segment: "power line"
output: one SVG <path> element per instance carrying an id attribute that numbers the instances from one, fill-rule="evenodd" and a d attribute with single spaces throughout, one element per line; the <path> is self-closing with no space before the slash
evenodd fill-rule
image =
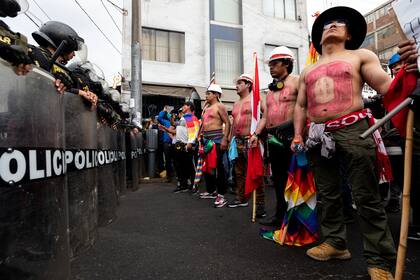
<path id="1" fill-rule="evenodd" d="M 120 7 L 111 1 L 109 0 L 106 1 L 112 5 L 123 14 L 124 14 L 128 11 Z"/>
<path id="2" fill-rule="evenodd" d="M 49 20 L 52 20 L 49 16 L 41 7 L 36 1 L 37 0 L 32 0 L 35 4 L 42 12 Z"/>
<path id="3" fill-rule="evenodd" d="M 121 35 L 122 35 L 122 32 L 118 25 L 111 14 L 110 13 L 106 6 L 105 5 L 103 1 L 104 0 L 100 0 L 101 2 L 101 3 L 110 17 L 116 27 Z"/>
<path id="4" fill-rule="evenodd" d="M 119 54 L 121 55 L 121 52 L 112 42 L 106 35 L 102 30 L 96 23 L 93 19 L 87 12 L 80 4 L 77 0 L 74 0 L 75 2 L 86 15 L 96 27 L 102 34 L 106 39 Z"/>
<path id="5" fill-rule="evenodd" d="M 27 13 L 31 16 L 35 18 L 40 24 L 43 24 L 43 21 L 35 15 L 35 14 L 28 10 L 26 13 Z"/>
<path id="6" fill-rule="evenodd" d="M 25 12 L 24 14 L 39 28 L 40 27 L 29 15 Z"/>

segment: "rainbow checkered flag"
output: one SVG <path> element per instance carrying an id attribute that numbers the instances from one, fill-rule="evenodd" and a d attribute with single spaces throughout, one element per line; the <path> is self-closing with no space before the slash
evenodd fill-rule
<path id="1" fill-rule="evenodd" d="M 318 239 L 318 223 L 315 209 L 316 205 L 316 190 L 313 175 L 307 163 L 305 166 L 298 166 L 296 153 L 294 154 L 291 163 L 288 174 L 288 180 L 285 189 L 284 195 L 288 206 L 281 229 L 276 231 L 268 231 L 262 230 L 260 234 L 264 238 L 277 242 L 277 243 L 295 246 L 301 246 L 310 244 L 314 242 Z"/>

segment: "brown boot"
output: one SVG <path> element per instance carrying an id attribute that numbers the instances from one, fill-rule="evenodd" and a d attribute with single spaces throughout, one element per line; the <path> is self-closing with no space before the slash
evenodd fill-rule
<path id="1" fill-rule="evenodd" d="M 327 243 L 323 242 L 323 243 L 306 251 L 306 254 L 313 259 L 320 261 L 327 261 L 331 259 L 335 259 L 346 260 L 351 259 L 351 254 L 347 249 L 343 250 L 340 250 L 335 248 Z"/>
<path id="2" fill-rule="evenodd" d="M 381 269 L 381 268 L 374 267 L 372 268 L 368 268 L 368 274 L 370 275 L 371 279 L 372 280 L 394 280 L 394 278 L 391 273 L 391 272 Z"/>

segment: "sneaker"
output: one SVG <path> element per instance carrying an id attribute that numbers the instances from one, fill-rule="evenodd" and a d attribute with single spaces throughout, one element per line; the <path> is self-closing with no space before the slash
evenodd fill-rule
<path id="1" fill-rule="evenodd" d="M 256 218 L 262 218 L 266 217 L 266 213 L 263 207 L 259 207 L 257 206 L 256 214 Z"/>
<path id="2" fill-rule="evenodd" d="M 214 203 L 214 205 L 216 208 L 220 208 L 226 205 L 228 201 L 225 199 L 223 195 L 217 195 L 216 199 Z"/>
<path id="3" fill-rule="evenodd" d="M 229 203 L 227 206 L 227 207 L 232 208 L 242 207 L 246 207 L 248 206 L 248 202 L 242 202 L 239 200 L 235 199 L 234 201 Z"/>
<path id="4" fill-rule="evenodd" d="M 327 261 L 333 259 L 346 260 L 351 259 L 351 255 L 349 251 L 347 249 L 343 250 L 337 249 L 325 242 L 321 243 L 321 244 L 306 251 L 306 254 L 311 258 L 320 261 Z"/>
<path id="5" fill-rule="evenodd" d="M 213 199 L 217 197 L 217 193 L 215 192 L 211 193 L 205 192 L 204 193 L 200 193 L 200 198 L 205 199 Z"/>
<path id="6" fill-rule="evenodd" d="M 368 273 L 371 278 L 371 280 L 394 280 L 394 278 L 391 273 L 391 272 L 384 270 L 380 268 L 375 267 L 373 268 L 368 268 Z"/>
<path id="7" fill-rule="evenodd" d="M 420 241 L 420 232 L 419 230 L 409 229 L 407 238 L 408 238 L 409 240 Z"/>

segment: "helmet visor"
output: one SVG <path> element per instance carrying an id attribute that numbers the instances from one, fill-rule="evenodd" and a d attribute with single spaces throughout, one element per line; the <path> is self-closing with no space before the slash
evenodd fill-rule
<path id="1" fill-rule="evenodd" d="M 75 60 L 82 63 L 80 64 L 82 64 L 86 63 L 88 60 L 88 48 L 86 44 L 81 42 L 79 42 L 78 45 L 78 49 L 79 50 L 75 51 Z"/>
<path id="2" fill-rule="evenodd" d="M 29 9 L 29 5 L 27 1 L 28 0 L 14 0 L 19 4 L 20 8 L 20 12 L 19 10 L 18 14 L 24 13 Z"/>

